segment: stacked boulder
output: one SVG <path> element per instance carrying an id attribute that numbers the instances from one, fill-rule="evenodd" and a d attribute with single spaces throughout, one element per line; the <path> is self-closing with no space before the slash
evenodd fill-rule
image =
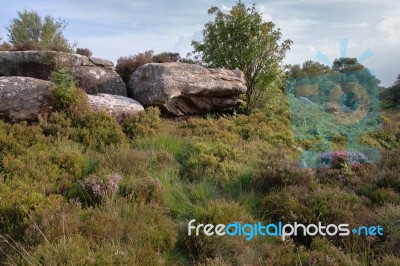
<path id="1" fill-rule="evenodd" d="M 121 77 L 115 72 L 113 62 L 93 57 L 88 57 L 76 54 L 48 51 L 6 51 L 0 53 L 0 117 L 8 121 L 15 122 L 24 120 L 29 121 L 37 120 L 38 115 L 51 111 L 51 91 L 54 87 L 54 84 L 48 80 L 51 72 L 61 67 L 66 68 L 78 82 L 78 86 L 89 94 L 88 99 L 89 107 L 94 111 L 104 111 L 119 119 L 144 110 L 140 104 L 133 100 L 126 97 L 127 93 L 126 86 Z"/>
<path id="2" fill-rule="evenodd" d="M 124 96 L 127 96 L 126 87 L 120 76 L 114 71 L 114 67 L 111 61 L 96 58 L 92 57 L 88 57 L 77 54 L 49 51 L 6 51 L 0 53 L 0 76 L 19 76 L 30 77 L 44 80 L 48 80 L 51 72 L 61 67 L 66 68 L 74 77 L 78 82 L 78 86 L 84 90 L 89 94 L 105 93 Z"/>
<path id="3" fill-rule="evenodd" d="M 127 87 L 129 97 L 134 98 L 145 106 L 158 106 L 163 113 L 172 116 L 178 116 L 204 114 L 210 112 L 226 108 L 240 105 L 242 102 L 239 95 L 246 93 L 247 88 L 245 84 L 244 75 L 240 70 L 212 69 L 193 64 L 177 63 L 151 63 L 142 66 L 133 73 Z"/>
<path id="4" fill-rule="evenodd" d="M 119 120 L 129 115 L 143 111 L 143 106 L 158 106 L 165 116 L 181 116 L 202 114 L 240 105 L 241 103 L 240 95 L 246 93 L 246 88 L 243 72 L 236 70 L 216 69 L 206 68 L 195 64 L 175 63 L 152 63 L 141 66 L 132 74 L 130 80 L 126 86 L 121 77 L 115 72 L 113 63 L 107 60 L 75 54 L 49 51 L 5 51 L 0 53 L 0 118 L 14 122 L 25 120 L 30 121 L 37 120 L 38 115 L 52 110 L 51 95 L 55 85 L 48 80 L 51 72 L 60 68 L 66 68 L 78 82 L 78 86 L 88 94 L 89 107 L 94 111 L 105 111 Z"/>
<path id="5" fill-rule="evenodd" d="M 52 82 L 26 77 L 0 77 L 0 119 L 12 122 L 36 120 L 38 114 L 46 112 L 51 108 L 50 99 L 54 85 Z"/>

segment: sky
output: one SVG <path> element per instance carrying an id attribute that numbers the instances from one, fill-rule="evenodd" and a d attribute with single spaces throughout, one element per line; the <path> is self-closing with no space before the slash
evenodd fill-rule
<path id="1" fill-rule="evenodd" d="M 183 56 L 192 51 L 191 40 L 202 40 L 202 31 L 206 22 L 215 19 L 206 12 L 211 6 L 215 6 L 228 13 L 237 0 L 146 0 L 59 0 L 55 1 L 43 0 L 0 0 L 0 37 L 7 41 L 7 31 L 5 27 L 9 24 L 11 19 L 17 16 L 17 11 L 25 9 L 37 11 L 41 16 L 50 15 L 56 18 L 61 18 L 69 23 L 64 33 L 68 40 L 78 42 L 78 47 L 89 48 L 95 56 L 116 62 L 119 57 L 130 55 L 152 49 L 157 53 L 166 51 L 179 52 Z M 256 0 L 249 1 L 243 0 L 246 5 L 251 6 L 254 2 L 266 21 L 271 21 L 281 30 L 283 39 L 289 39 L 294 42 L 284 61 L 288 64 L 300 64 L 309 59 L 316 60 L 317 54 L 324 54 L 327 63 L 341 56 L 339 40 L 347 40 L 346 56 L 358 58 L 367 51 L 371 51 L 370 56 L 361 62 L 373 71 L 384 87 L 392 85 L 400 71 L 400 1 L 396 0 Z"/>

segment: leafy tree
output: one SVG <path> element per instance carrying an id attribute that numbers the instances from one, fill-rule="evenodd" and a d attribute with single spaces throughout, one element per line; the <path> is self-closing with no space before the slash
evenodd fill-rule
<path id="1" fill-rule="evenodd" d="M 223 13 L 218 7 L 211 7 L 207 13 L 215 15 L 215 20 L 207 23 L 203 32 L 203 42 L 191 41 L 194 48 L 194 54 L 199 54 L 203 62 L 212 67 L 222 67 L 230 69 L 240 69 L 245 75 L 247 88 L 246 99 L 246 112 L 249 113 L 253 108 L 258 107 L 264 104 L 267 97 L 272 97 L 279 89 L 281 78 L 283 73 L 280 64 L 284 58 L 285 54 L 289 49 L 292 41 L 286 40 L 280 43 L 281 33 L 279 29 L 274 29 L 275 25 L 271 22 L 264 22 L 261 14 L 256 9 L 255 4 L 250 8 L 246 7 L 240 0 L 230 11 L 228 14 Z"/>
<path id="2" fill-rule="evenodd" d="M 364 70 L 366 69 L 365 66 L 364 66 L 358 62 L 356 58 L 337 58 L 339 59 L 335 59 L 333 63 L 332 69 L 337 72 L 340 72 L 345 73 L 343 72 L 358 71 Z"/>
<path id="3" fill-rule="evenodd" d="M 333 93 L 333 87 L 338 84 L 344 85 L 349 82 L 353 82 L 362 86 L 366 90 L 372 101 L 377 101 L 378 97 L 378 92 L 377 87 L 380 82 L 376 77 L 372 75 L 366 67 L 358 62 L 356 58 L 339 58 L 334 60 L 332 67 L 327 66 L 315 61 L 309 60 L 300 65 L 288 65 L 286 73 L 288 79 L 289 77 L 289 82 L 295 80 L 299 88 L 296 92 L 298 96 L 303 96 L 307 95 L 309 99 L 315 102 L 322 103 Z M 349 93 L 345 95 L 341 102 L 345 103 L 352 103 L 355 96 Z M 305 84 L 314 84 L 318 91 L 311 91 L 312 86 Z"/>
<path id="4" fill-rule="evenodd" d="M 328 66 L 312 60 L 306 60 L 302 65 L 298 64 L 292 65 L 287 66 L 287 70 L 288 69 L 286 73 L 289 78 L 301 78 L 310 76 L 314 76 L 328 74 L 333 72 L 331 68 Z"/>
<path id="5" fill-rule="evenodd" d="M 383 99 L 387 105 L 387 107 L 394 108 L 400 108 L 400 73 L 392 86 L 388 88 L 383 91 L 382 96 Z"/>
<path id="6" fill-rule="evenodd" d="M 42 19 L 36 11 L 27 11 L 26 9 L 22 11 L 18 11 L 18 17 L 11 20 L 10 25 L 6 28 L 8 32 L 9 42 L 15 48 L 21 50 L 27 50 L 31 49 L 38 50 L 51 50 L 68 52 L 72 52 L 72 46 L 63 35 L 63 32 L 68 24 L 65 21 L 60 19 L 56 20 L 50 16 L 46 16 Z"/>

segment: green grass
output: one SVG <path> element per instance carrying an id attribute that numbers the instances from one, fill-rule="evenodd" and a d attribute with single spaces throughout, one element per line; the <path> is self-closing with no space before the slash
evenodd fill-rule
<path id="1" fill-rule="evenodd" d="M 232 265 L 356 265 L 395 265 L 399 260 L 398 245 L 400 238 L 398 231 L 400 183 L 400 158 L 399 153 L 400 116 L 395 113 L 384 113 L 384 128 L 382 132 L 365 135 L 364 141 L 381 149 L 382 159 L 379 164 L 354 166 L 346 165 L 338 169 L 306 170 L 297 168 L 298 147 L 306 147 L 308 143 L 295 141 L 291 132 L 289 116 L 286 111 L 268 112 L 217 118 L 192 118 L 180 121 L 160 119 L 158 110 L 152 108 L 119 124 L 106 114 L 77 110 L 73 103 L 70 111 L 56 113 L 36 125 L 0 123 L 0 264 L 34 264 L 55 265 L 60 264 L 119 265 Z M 235 220 L 273 222 L 283 221 L 324 222 L 350 222 L 356 224 L 381 224 L 387 231 L 387 237 L 370 239 L 349 237 L 340 239 L 328 237 L 296 238 L 284 242 L 275 238 L 257 238 L 248 242 L 242 238 L 187 236 L 187 222 L 192 218 L 206 222 L 225 223 Z M 112 189 L 113 176 L 122 176 L 116 189 Z M 81 195 L 86 192 L 90 201 Z"/>

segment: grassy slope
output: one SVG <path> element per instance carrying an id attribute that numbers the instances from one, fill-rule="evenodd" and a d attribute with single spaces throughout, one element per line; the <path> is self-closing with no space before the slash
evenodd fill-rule
<path id="1" fill-rule="evenodd" d="M 393 112 L 384 114 L 385 130 L 364 137 L 364 142 L 382 148 L 382 162 L 376 165 L 368 164 L 355 167 L 346 165 L 337 169 L 318 170 L 300 169 L 295 165 L 300 146 L 310 144 L 293 142 L 288 113 L 284 108 L 273 112 L 223 118 L 197 118 L 181 121 L 161 120 L 156 109 L 149 109 L 145 113 L 127 120 L 121 126 L 104 113 L 57 113 L 35 125 L 0 123 L 0 263 L 22 264 L 121 265 L 189 264 L 194 263 L 216 265 L 234 264 L 267 265 L 332 265 L 399 264 L 400 221 L 400 167 L 399 140 L 400 114 Z M 234 221 L 251 222 L 260 220 L 265 222 L 350 223 L 354 225 L 382 225 L 388 233 L 383 237 L 314 238 L 300 237 L 283 242 L 274 238 L 256 238 L 250 241 L 234 237 L 187 237 L 187 221 L 193 218 L 200 222 L 227 223 Z M 118 182 L 118 189 L 112 182 Z"/>

